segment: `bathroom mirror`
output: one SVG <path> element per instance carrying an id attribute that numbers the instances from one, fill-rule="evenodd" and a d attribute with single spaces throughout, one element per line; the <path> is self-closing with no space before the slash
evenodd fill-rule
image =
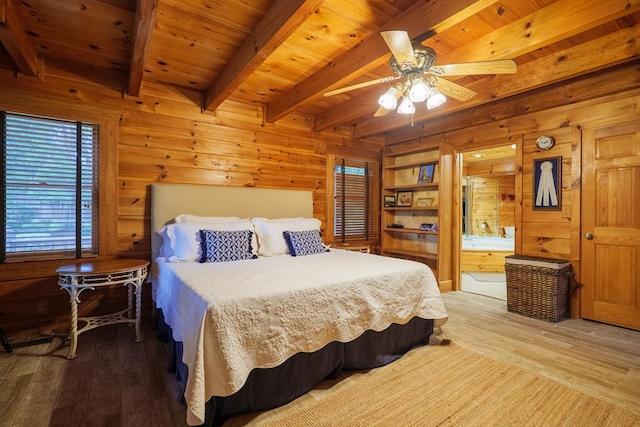
<path id="1" fill-rule="evenodd" d="M 463 237 L 477 236 L 482 237 L 513 237 L 515 221 L 515 176 L 514 165 L 515 151 L 513 146 L 501 146 L 467 153 L 463 154 L 462 199 L 462 233 Z"/>
<path id="2" fill-rule="evenodd" d="M 498 187 L 498 181 L 494 179 L 490 179 L 477 176 L 467 176 L 465 179 L 466 183 L 463 187 L 463 196 L 465 200 L 466 213 L 463 214 L 466 221 L 465 228 L 467 235 L 486 236 L 499 236 Z"/>

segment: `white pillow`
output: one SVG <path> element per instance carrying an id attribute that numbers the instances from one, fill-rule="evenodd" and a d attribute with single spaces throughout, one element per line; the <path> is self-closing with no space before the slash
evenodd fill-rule
<path id="1" fill-rule="evenodd" d="M 258 254 L 264 256 L 274 256 L 288 254 L 289 250 L 283 234 L 284 231 L 297 231 L 320 230 L 321 225 L 321 221 L 315 218 L 282 218 L 278 219 L 254 218 L 251 221 L 253 222 L 258 239 Z"/>
<path id="2" fill-rule="evenodd" d="M 158 256 L 168 258 L 174 255 L 173 250 L 171 246 L 171 241 L 167 229 L 167 225 L 157 232 L 162 238 L 162 242 Z"/>
<path id="3" fill-rule="evenodd" d="M 166 234 L 170 243 L 170 249 L 172 253 L 169 257 L 169 261 L 184 262 L 188 262 L 199 261 L 201 257 L 201 245 L 200 230 L 205 229 L 223 231 L 249 230 L 253 233 L 252 238 L 252 253 L 257 253 L 258 244 L 253 225 L 248 219 L 217 223 L 181 223 L 169 224 L 159 231 L 161 235 Z M 167 248 L 165 247 L 165 253 Z"/>
<path id="4" fill-rule="evenodd" d="M 238 220 L 241 218 L 232 216 L 231 217 L 215 216 L 201 216 L 190 214 L 181 214 L 174 218 L 175 223 L 218 223 Z"/>

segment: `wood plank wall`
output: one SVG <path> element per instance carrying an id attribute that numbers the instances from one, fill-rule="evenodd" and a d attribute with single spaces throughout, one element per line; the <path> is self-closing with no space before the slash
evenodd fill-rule
<path id="1" fill-rule="evenodd" d="M 382 145 L 380 141 L 352 141 L 348 128 L 316 133 L 310 131 L 310 117 L 291 115 L 275 124 L 264 124 L 260 108 L 227 101 L 215 115 L 200 113 L 202 93 L 146 84 L 143 99 L 125 99 L 122 95 L 122 82 L 88 80 L 71 72 L 48 67 L 44 82 L 16 76 L 6 70 L 0 70 L 0 109 L 74 119 L 103 121 L 117 130 L 109 133 L 104 143 L 116 145 L 118 158 L 108 160 L 112 172 L 117 169 L 117 184 L 113 190 L 117 206 L 117 227 L 106 231 L 108 256 L 149 258 L 150 237 L 148 184 L 161 181 L 312 189 L 315 201 L 314 215 L 325 221 L 326 174 L 323 168 L 327 153 L 378 155 Z M 412 140 L 389 139 L 392 144 L 428 146 L 444 144 L 458 151 L 516 143 L 516 200 L 517 252 L 536 255 L 555 256 L 571 260 L 579 283 L 580 261 L 580 129 L 639 120 L 640 90 L 634 80 L 627 90 L 617 88 L 617 94 L 605 94 L 595 99 L 548 109 L 543 108 L 550 92 L 546 90 L 526 101 L 528 105 L 516 107 L 507 99 L 504 104 L 477 109 L 472 117 L 491 117 L 485 123 L 448 132 L 446 120 L 437 128 L 429 127 L 428 137 Z M 10 334 L 20 332 L 45 332 L 68 325 L 68 295 L 59 289 L 54 271 L 60 263 L 44 262 L 18 266 L 0 265 L 0 323 Z M 531 164 L 534 156 L 562 155 L 563 161 L 563 210 L 554 213 L 533 211 L 531 207 Z M 97 310 L 106 311 L 121 302 L 122 292 L 112 291 L 83 297 L 80 315 Z M 535 139 L 544 133 L 554 136 L 559 141 L 550 152 L 540 154 L 534 146 Z M 460 210 L 454 199 L 452 236 L 460 236 Z M 572 90 L 585 89 L 579 83 L 557 91 L 570 103 Z M 580 312 L 578 291 L 572 295 L 572 316 Z M 47 306 L 47 314 L 35 315 L 35 305 L 43 300 Z M 459 259 L 453 256 L 451 268 L 459 273 Z M 456 195 L 459 179 L 447 189 Z M 638 73 L 631 67 L 617 72 Z M 459 248 L 459 239 L 454 239 L 453 248 Z M 536 112 L 525 112 L 534 105 Z M 102 206 L 108 212 L 114 207 Z M 614 81 L 630 82 L 623 78 Z"/>
<path id="2" fill-rule="evenodd" d="M 470 234 L 481 236 L 492 236 L 498 234 L 497 226 L 498 216 L 497 206 L 498 202 L 498 182 L 495 180 L 474 176 L 469 188 L 467 190 L 470 195 L 467 199 L 469 204 L 470 219 L 471 219 L 469 226 L 470 230 Z"/>
<path id="3" fill-rule="evenodd" d="M 112 120 L 117 131 L 101 143 L 117 147 L 117 157 L 107 160 L 110 172 L 118 175 L 110 191 L 117 206 L 117 225 L 108 230 L 101 238 L 112 241 L 115 252 L 102 255 L 150 259 L 150 183 L 166 182 L 304 189 L 314 191 L 314 215 L 324 223 L 327 219 L 326 200 L 326 154 L 359 155 L 380 159 L 382 139 L 353 141 L 347 128 L 312 133 L 311 117 L 291 115 L 273 124 L 264 123 L 262 107 L 226 101 L 215 113 L 201 113 L 202 93 L 145 83 L 143 99 L 126 99 L 122 97 L 121 82 L 105 81 L 95 82 L 65 71 L 49 68 L 44 83 L 24 78 L 15 78 L 10 72 L 0 70 L 0 109 L 10 111 L 81 120 Z M 69 296 L 57 286 L 55 270 L 62 262 L 0 265 L 0 324 L 10 336 L 42 333 L 68 328 L 69 310 Z M 120 309 L 125 297 L 120 289 L 103 292 L 84 292 L 79 315 L 95 314 Z M 35 307 L 45 301 L 46 314 L 35 315 Z M 150 307 L 148 287 L 145 291 L 145 306 Z M 110 202 L 99 208 L 110 214 Z"/>
<path id="4" fill-rule="evenodd" d="M 516 143 L 515 217 L 516 233 L 516 253 L 528 255 L 565 259 L 571 261 L 577 286 L 580 282 L 580 228 L 581 134 L 582 130 L 632 121 L 640 119 L 640 90 L 633 84 L 629 90 L 581 102 L 501 119 L 497 119 L 481 124 L 451 131 L 445 130 L 452 125 L 444 120 L 441 131 L 430 126 L 428 137 L 403 141 L 389 139 L 388 143 L 405 147 L 422 146 L 426 148 L 443 143 L 450 144 L 459 152 Z M 533 159 L 562 156 L 562 209 L 558 211 L 543 211 L 533 210 Z M 540 151 L 534 142 L 540 135 L 550 135 L 556 139 L 556 144 L 550 151 Z M 580 294 L 579 289 L 571 294 L 571 317 L 580 317 Z M 458 207 L 454 205 L 454 224 L 452 236 L 461 236 L 461 216 Z M 459 277 L 460 269 L 459 254 L 460 244 L 454 237 L 454 254 L 452 267 Z M 453 184 L 459 186 L 464 172 L 460 164 L 457 181 Z M 535 96 L 529 102 L 543 102 Z M 459 282 L 455 281 L 453 289 L 459 289 Z M 459 194 L 460 190 L 454 187 L 451 191 Z M 567 100 L 571 98 L 571 93 L 566 93 Z M 491 112 L 487 111 L 483 113 L 488 116 Z"/>
<path id="5" fill-rule="evenodd" d="M 496 177 L 498 181 L 498 219 L 499 221 L 498 232 L 501 236 L 505 234 L 504 227 L 509 226 L 515 226 L 515 211 L 516 207 L 515 196 L 515 174 L 513 175 L 504 175 Z"/>

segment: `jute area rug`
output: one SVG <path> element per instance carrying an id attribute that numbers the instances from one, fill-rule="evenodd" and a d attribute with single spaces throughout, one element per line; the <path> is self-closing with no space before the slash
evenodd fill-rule
<path id="1" fill-rule="evenodd" d="M 224 427 L 253 426 L 269 427 L 372 426 L 457 426 L 616 426 L 640 426 L 640 414 L 629 411 L 523 370 L 488 358 L 452 344 L 447 346 L 431 345 L 413 350 L 399 360 L 384 367 L 365 372 L 352 374 L 332 382 L 326 381 L 308 394 L 285 406 L 264 413 L 239 415 L 226 422 Z"/>

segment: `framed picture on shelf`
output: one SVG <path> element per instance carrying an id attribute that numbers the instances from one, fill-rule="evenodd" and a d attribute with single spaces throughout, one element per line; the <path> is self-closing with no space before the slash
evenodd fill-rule
<path id="1" fill-rule="evenodd" d="M 419 207 L 432 207 L 434 204 L 434 198 L 418 198 L 416 202 L 416 206 Z"/>
<path id="2" fill-rule="evenodd" d="M 401 207 L 408 207 L 412 206 L 412 191 L 399 191 L 397 194 L 396 202 L 396 206 Z"/>
<path id="3" fill-rule="evenodd" d="M 554 157 L 534 160 L 534 167 L 533 210 L 549 210 L 554 211 L 561 210 L 561 195 L 562 157 Z"/>
<path id="4" fill-rule="evenodd" d="M 385 195 L 384 198 L 384 207 L 395 207 L 395 203 L 396 199 L 395 196 L 391 195 Z"/>
<path id="5" fill-rule="evenodd" d="M 420 168 L 418 180 L 417 184 L 425 184 L 432 183 L 434 175 L 435 168 L 435 164 L 432 163 L 430 164 L 421 165 Z"/>

